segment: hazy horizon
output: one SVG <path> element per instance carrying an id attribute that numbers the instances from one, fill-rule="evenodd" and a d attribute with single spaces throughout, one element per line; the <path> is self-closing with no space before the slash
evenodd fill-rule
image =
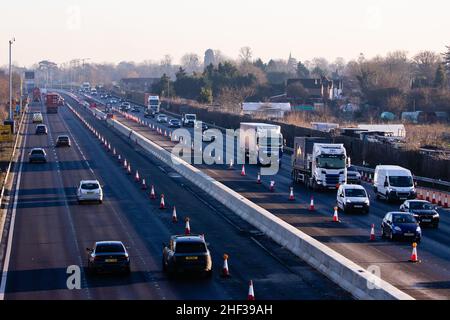
<path id="1" fill-rule="evenodd" d="M 89 63 L 117 63 L 121 61 L 142 62 L 146 60 L 159 61 L 166 54 L 172 55 L 174 63 L 179 63 L 181 56 L 186 53 L 197 53 L 202 59 L 206 48 L 219 49 L 226 57 L 237 58 L 241 47 L 248 46 L 252 48 L 254 58 L 261 58 L 266 62 L 270 59 L 287 59 L 290 53 L 299 60 L 304 61 L 317 57 L 324 57 L 331 61 L 342 56 L 346 61 L 357 58 L 363 52 L 367 58 L 397 50 L 408 51 L 410 56 L 422 50 L 444 52 L 450 38 L 449 2 L 434 0 L 428 1 L 426 7 L 419 5 L 419 1 L 368 1 L 364 3 L 354 0 L 348 0 L 344 4 L 328 0 L 324 0 L 319 3 L 301 3 L 297 1 L 279 0 L 274 7 L 273 2 L 265 0 L 230 0 L 226 2 L 199 0 L 192 2 L 177 0 L 170 3 L 135 0 L 125 7 L 116 0 L 95 2 L 86 0 L 60 1 L 43 0 L 39 1 L 20 0 L 2 4 L 3 12 L 0 42 L 0 66 L 8 63 L 8 40 L 14 36 L 13 62 L 19 66 L 29 67 L 34 63 L 46 59 L 60 64 L 76 58 L 90 58 Z M 17 24 L 22 17 L 24 22 Z"/>

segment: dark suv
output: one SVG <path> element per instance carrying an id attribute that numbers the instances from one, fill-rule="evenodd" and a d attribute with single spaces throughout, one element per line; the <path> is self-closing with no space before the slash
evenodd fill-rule
<path id="1" fill-rule="evenodd" d="M 47 129 L 46 125 L 41 124 L 36 126 L 35 134 L 38 135 L 47 135 Z"/>
<path id="2" fill-rule="evenodd" d="M 168 246 L 163 243 L 163 255 L 162 262 L 164 271 L 169 272 L 169 274 L 194 272 L 195 273 L 201 273 L 207 276 L 212 276 L 212 261 L 210 252 L 203 236 L 197 235 L 179 235 L 170 237 L 170 242 Z"/>

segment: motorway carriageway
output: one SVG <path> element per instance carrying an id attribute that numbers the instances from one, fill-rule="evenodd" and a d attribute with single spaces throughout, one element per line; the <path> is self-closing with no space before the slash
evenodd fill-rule
<path id="1" fill-rule="evenodd" d="M 230 170 L 227 165 L 195 165 L 209 175 L 257 204 L 363 267 L 378 266 L 381 271 L 381 278 L 417 299 L 450 299 L 450 271 L 448 267 L 450 262 L 450 210 L 439 209 L 441 221 L 438 229 L 422 228 L 423 238 L 418 247 L 418 253 L 421 263 L 415 264 L 409 262 L 412 248 L 409 242 L 391 242 L 381 239 L 380 224 L 385 214 L 390 211 L 398 211 L 399 205 L 376 200 L 371 185 L 363 183 L 371 199 L 370 214 L 345 214 L 340 212 L 341 223 L 332 223 L 333 208 L 336 202 L 336 192 L 313 192 L 300 185 L 294 185 L 295 202 L 288 201 L 289 191 L 292 185 L 290 156 L 283 155 L 282 166 L 277 176 L 266 177 L 262 176 L 262 185 L 256 184 L 259 168 L 255 165 L 246 165 L 246 177 L 240 176 L 241 165 L 235 165 L 234 170 Z M 115 112 L 116 119 L 169 151 L 176 144 L 167 137 L 162 136 L 146 127 L 127 119 Z M 142 107 L 132 104 L 140 109 L 141 113 L 129 113 L 149 123 L 168 131 L 172 131 L 167 124 L 157 123 L 155 119 L 144 119 Z M 369 242 L 370 226 L 375 223 L 377 237 L 376 242 Z M 311 195 L 314 196 L 316 211 L 312 212 L 308 210 Z M 275 192 L 269 192 L 270 179 L 275 181 Z M 189 128 L 192 134 L 193 129 Z"/>
<path id="2" fill-rule="evenodd" d="M 140 148 L 129 145 L 125 140 L 102 125 L 99 130 L 148 182 L 155 184 L 157 194 L 165 193 L 166 205 L 171 209 L 159 210 L 159 200 L 149 201 L 148 193 L 143 191 L 104 148 L 94 136 L 67 107 L 60 107 L 58 114 L 45 114 L 42 104 L 31 104 L 25 119 L 23 144 L 20 150 L 21 154 L 20 170 L 16 174 L 14 203 L 10 203 L 8 214 L 14 228 L 10 230 L 6 261 L 1 261 L 3 282 L 0 287 L 0 299 L 170 299 L 185 300 L 208 299 L 246 299 L 249 279 L 253 280 L 256 299 L 351 299 L 350 295 L 304 262 L 263 235 L 221 205 L 211 200 L 197 188 L 162 164 L 147 157 Z M 168 243 L 170 235 L 184 233 L 183 219 L 186 215 L 191 218 L 192 233 L 204 233 L 213 256 L 214 272 L 212 279 L 184 278 L 169 279 L 162 271 L 162 243 Z M 131 264 L 130 276 L 112 275 L 87 275 L 83 268 L 88 260 L 85 249 L 100 240 L 121 240 L 129 249 Z M 77 205 L 76 188 L 80 180 L 96 178 L 104 187 L 104 201 L 102 205 L 93 204 Z M 71 265 L 82 266 L 82 290 L 67 290 L 67 267 Z M 48 164 L 29 164 L 27 155 L 32 147 L 44 147 L 48 155 Z M 34 136 L 35 125 L 31 124 L 31 113 L 43 111 L 44 122 L 48 127 L 48 135 Z M 61 134 L 68 134 L 73 142 L 71 148 L 54 148 L 56 137 Z M 220 276 L 224 253 L 228 253 L 231 278 L 224 279 Z M 179 222 L 174 224 L 171 220 L 172 205 L 176 205 Z"/>

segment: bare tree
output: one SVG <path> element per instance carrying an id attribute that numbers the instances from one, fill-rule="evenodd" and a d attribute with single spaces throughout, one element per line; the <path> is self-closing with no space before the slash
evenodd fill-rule
<path id="1" fill-rule="evenodd" d="M 200 58 L 197 54 L 193 53 L 188 53 L 184 55 L 183 55 L 181 59 L 181 64 L 187 73 L 191 73 L 196 72 L 201 70 L 201 65 Z"/>
<path id="2" fill-rule="evenodd" d="M 246 46 L 241 48 L 240 49 L 239 54 L 239 58 L 240 58 L 242 62 L 246 63 L 250 63 L 252 59 L 252 54 L 253 56 L 252 50 L 250 47 Z"/>
<path id="3" fill-rule="evenodd" d="M 414 72 L 416 77 L 424 80 L 427 85 L 431 85 L 432 82 L 439 64 L 442 62 L 440 54 L 430 51 L 422 51 L 418 53 L 413 57 Z"/>

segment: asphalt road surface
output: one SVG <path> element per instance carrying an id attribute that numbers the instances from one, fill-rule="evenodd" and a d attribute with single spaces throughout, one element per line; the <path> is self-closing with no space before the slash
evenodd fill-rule
<path id="1" fill-rule="evenodd" d="M 151 158 L 141 149 L 133 145 L 79 108 L 84 115 L 114 146 L 119 154 L 131 163 L 134 172 L 136 168 L 149 185 L 154 183 L 158 197 L 163 192 L 168 210 L 159 210 L 159 200 L 150 200 L 148 195 L 123 169 L 111 154 L 67 107 L 60 107 L 58 114 L 46 114 L 42 104 L 31 104 L 24 128 L 24 143 L 19 152 L 23 153 L 12 192 L 15 197 L 10 205 L 6 227 L 11 228 L 10 240 L 3 264 L 0 298 L 8 299 L 246 299 L 249 279 L 253 280 L 256 299 L 351 299 L 351 296 L 314 269 L 266 237 L 163 164 Z M 184 233 L 183 219 L 188 216 L 191 220 L 191 232 L 205 235 L 213 256 L 214 273 L 211 279 L 181 277 L 170 280 L 162 271 L 161 261 L 162 243 L 167 243 L 170 235 Z M 121 240 L 129 249 L 132 273 L 128 276 L 114 275 L 87 275 L 84 269 L 87 261 L 86 248 L 100 240 Z M 76 187 L 82 179 L 98 179 L 104 187 L 104 203 L 79 205 L 76 200 Z M 82 271 L 81 290 L 67 290 L 67 266 L 80 266 Z M 31 124 L 31 112 L 42 111 L 49 135 L 34 136 L 35 125 Z M 27 153 L 34 147 L 44 147 L 48 155 L 47 164 L 28 164 Z M 56 137 L 61 134 L 68 134 L 73 142 L 71 148 L 54 148 Z M 220 277 L 224 252 L 229 254 L 230 279 Z M 179 222 L 175 224 L 171 222 L 172 206 L 176 206 Z"/>
<path id="2" fill-rule="evenodd" d="M 417 299 L 450 299 L 450 271 L 448 267 L 450 262 L 450 210 L 439 209 L 441 219 L 439 229 L 423 228 L 423 239 L 417 249 L 421 263 L 415 264 L 408 262 L 411 254 L 411 244 L 406 242 L 391 242 L 381 239 L 380 223 L 385 214 L 390 211 L 398 211 L 399 205 L 375 200 L 375 196 L 369 184 L 363 183 L 371 198 L 371 210 L 369 214 L 340 214 L 341 223 L 332 223 L 333 208 L 336 202 L 336 192 L 313 192 L 300 185 L 294 185 L 295 202 L 288 201 L 289 189 L 292 185 L 290 159 L 285 153 L 282 160 L 282 168 L 276 176 L 262 177 L 262 185 L 255 184 L 260 167 L 253 165 L 247 165 L 245 178 L 240 175 L 241 166 L 235 165 L 231 171 L 226 165 L 196 165 L 209 175 L 311 236 L 327 245 L 364 268 L 375 266 L 380 268 L 382 278 Z M 126 119 L 116 112 L 116 119 L 168 150 L 173 149 L 174 143 L 146 127 Z M 165 130 L 171 130 L 167 125 L 158 123 L 153 119 L 144 119 L 142 107 L 140 112 L 131 114 Z M 377 242 L 369 242 L 370 227 L 374 223 L 376 227 Z M 311 194 L 314 196 L 316 211 L 310 212 L 308 208 Z M 275 181 L 275 192 L 269 192 L 270 179 Z M 102 122 L 97 120 L 96 126 L 103 126 Z"/>

